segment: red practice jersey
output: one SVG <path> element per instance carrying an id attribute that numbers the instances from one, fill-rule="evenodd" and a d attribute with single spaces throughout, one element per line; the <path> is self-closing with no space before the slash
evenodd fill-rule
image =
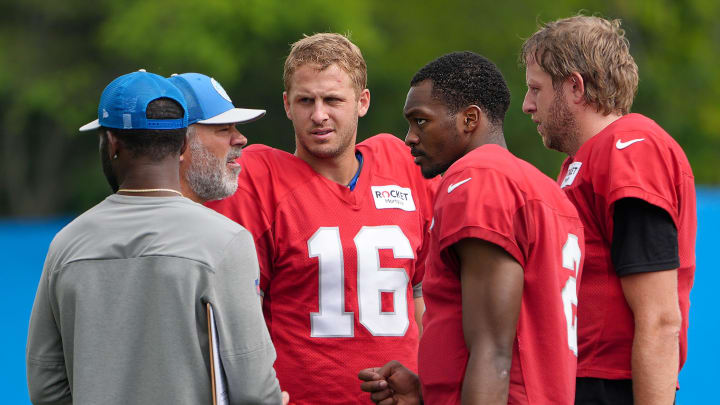
<path id="1" fill-rule="evenodd" d="M 579 345 L 578 376 L 611 379 L 631 379 L 631 350 L 634 332 L 634 317 L 624 297 L 619 278 L 612 263 L 610 251 L 613 232 L 613 204 L 621 198 L 637 198 L 659 207 L 669 214 L 677 228 L 680 265 L 678 272 L 678 291 L 682 320 L 680 339 L 680 367 L 686 359 L 689 294 L 694 279 L 695 261 L 695 241 L 697 224 L 694 179 L 688 160 L 679 145 L 655 122 L 639 114 L 629 114 L 615 121 L 582 145 L 575 156 L 567 159 L 558 178 L 558 182 L 576 207 L 583 222 L 586 240 L 586 256 L 583 279 L 579 292 L 579 320 L 578 341 Z"/>
<path id="2" fill-rule="evenodd" d="M 413 369 L 417 368 L 418 329 L 414 317 L 414 290 L 419 296 L 427 248 L 423 244 L 431 222 L 433 190 L 438 183 L 423 178 L 407 147 L 397 137 L 382 133 L 355 146 L 363 157 L 363 165 L 354 190 L 330 181 L 313 170 L 306 162 L 288 153 L 262 145 L 253 145 L 243 150 L 238 192 L 227 199 L 207 205 L 243 225 L 254 234 L 261 269 L 260 287 L 264 294 L 264 312 L 277 354 L 275 367 L 282 389 L 288 391 L 292 402 L 298 404 L 354 404 L 368 401 L 368 394 L 360 392 L 357 371 L 396 359 Z"/>
<path id="3" fill-rule="evenodd" d="M 464 339 L 461 312 L 474 310 L 462 307 L 460 271 L 457 258 L 448 248 L 464 238 L 478 238 L 500 246 L 518 261 L 525 271 L 522 299 L 513 351 L 508 404 L 572 404 L 574 400 L 576 359 L 577 285 L 581 274 L 583 238 L 583 230 L 576 210 L 553 181 L 530 164 L 517 158 L 505 149 L 496 145 L 484 145 L 472 151 L 453 164 L 444 176 L 436 197 L 429 255 L 423 289 L 427 309 L 423 319 L 424 330 L 420 345 L 419 368 L 425 404 L 459 404 L 464 376 L 469 354 Z"/>

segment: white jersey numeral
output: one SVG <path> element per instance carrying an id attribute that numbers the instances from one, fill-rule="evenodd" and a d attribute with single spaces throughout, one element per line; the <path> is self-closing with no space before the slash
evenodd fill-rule
<path id="1" fill-rule="evenodd" d="M 344 311 L 344 279 L 342 271 L 344 267 L 341 242 L 338 227 L 321 227 L 308 241 L 309 257 L 319 257 L 319 313 L 311 313 L 311 337 L 353 336 L 353 313 Z"/>
<path id="2" fill-rule="evenodd" d="M 359 320 L 374 336 L 403 336 L 409 325 L 407 298 L 408 273 L 402 268 L 380 268 L 379 249 L 389 249 L 393 251 L 393 256 L 398 259 L 414 259 L 414 252 L 408 239 L 397 225 L 386 226 L 362 227 L 353 240 L 357 251 L 357 285 Z M 354 337 L 353 312 L 345 312 L 344 264 L 339 227 L 320 227 L 308 241 L 309 256 L 319 258 L 319 312 L 310 314 L 311 322 L 311 337 Z M 394 312 L 383 312 L 381 304 L 382 292 L 393 293 Z"/>
<path id="3" fill-rule="evenodd" d="M 567 324 L 567 333 L 569 349 L 577 356 L 577 316 L 573 316 L 573 305 L 577 309 L 578 302 L 576 289 L 577 277 L 582 254 L 579 244 L 577 236 L 573 234 L 568 234 L 568 238 L 562 249 L 562 264 L 564 268 L 574 271 L 574 276 L 570 276 L 561 291 L 564 312 Z"/>
<path id="4" fill-rule="evenodd" d="M 413 259 L 414 255 L 410 242 L 398 226 L 379 226 L 377 227 L 363 227 L 354 238 L 357 251 L 358 261 L 357 271 L 359 320 L 374 336 L 403 336 L 409 326 L 408 313 L 407 287 L 409 280 L 407 272 L 402 268 L 380 268 L 379 249 L 392 249 L 394 258 Z M 394 312 L 390 313 L 381 312 L 381 292 L 393 293 Z"/>

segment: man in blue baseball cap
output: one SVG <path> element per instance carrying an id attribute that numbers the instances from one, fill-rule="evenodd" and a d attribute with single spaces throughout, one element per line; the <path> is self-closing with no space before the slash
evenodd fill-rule
<path id="1" fill-rule="evenodd" d="M 265 110 L 236 108 L 225 90 L 215 79 L 199 73 L 173 74 L 169 79 L 183 94 L 188 106 L 188 149 L 183 153 L 180 168 L 181 185 L 183 194 L 194 201 L 201 203 L 225 198 L 233 194 L 237 188 L 237 179 L 241 168 L 236 159 L 240 157 L 242 147 L 247 144 L 247 138 L 237 130 L 236 125 L 256 120 L 265 115 Z"/>
<path id="2" fill-rule="evenodd" d="M 172 155 L 185 150 L 185 137 L 188 119 L 186 102 L 181 92 L 161 76 L 141 70 L 117 78 L 106 87 L 101 96 L 97 119 L 81 127 L 80 131 L 100 130 L 100 139 L 101 159 L 104 173 L 113 191 L 122 194 L 164 196 L 181 194 L 178 178 L 167 168 L 178 164 L 178 159 Z M 159 169 L 152 171 L 153 176 L 146 172 L 148 164 Z M 139 187 L 138 182 L 144 183 Z"/>
<path id="3" fill-rule="evenodd" d="M 48 251 L 31 316 L 26 357 L 29 393 L 32 403 L 83 404 L 209 404 L 213 398 L 210 362 L 210 340 L 217 342 L 221 376 L 226 375 L 227 404 L 281 404 L 281 396 L 273 365 L 276 356 L 262 314 L 255 284 L 259 269 L 252 236 L 245 228 L 181 196 L 179 175 L 180 157 L 185 147 L 189 107 L 181 91 L 164 77 L 140 70 L 115 79 L 102 91 L 97 120 L 82 127 L 82 131 L 99 129 L 103 169 L 114 193 L 73 221 L 57 234 Z M 217 335 L 209 333 L 208 304 L 213 310 Z"/>

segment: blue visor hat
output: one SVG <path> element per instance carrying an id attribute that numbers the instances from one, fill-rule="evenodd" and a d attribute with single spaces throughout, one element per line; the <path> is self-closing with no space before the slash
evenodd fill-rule
<path id="1" fill-rule="evenodd" d="M 265 115 L 266 110 L 236 108 L 228 95 L 221 85 L 214 79 L 205 75 L 197 73 L 173 74 L 168 80 L 174 84 L 184 95 L 188 108 L 188 125 L 197 123 L 204 124 L 221 124 L 244 123 L 256 120 Z"/>
<path id="2" fill-rule="evenodd" d="M 121 76 L 112 81 L 102 92 L 98 109 L 98 119 L 91 122 L 81 127 L 79 131 L 87 131 L 103 127 L 119 129 L 134 129 L 165 130 L 185 128 L 188 126 L 188 108 L 182 93 L 167 79 L 159 75 L 147 72 L 142 68 L 141 70 Z M 169 98 L 179 103 L 185 112 L 183 118 L 175 119 L 148 119 L 146 115 L 147 105 L 158 98 Z"/>

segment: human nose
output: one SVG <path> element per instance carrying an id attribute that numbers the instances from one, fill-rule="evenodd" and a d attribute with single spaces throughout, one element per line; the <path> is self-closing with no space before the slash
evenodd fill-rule
<path id="1" fill-rule="evenodd" d="M 244 147 L 247 143 L 248 141 L 246 137 L 235 127 L 234 126 L 232 130 L 231 141 L 231 145 L 234 146 Z"/>
<path id="2" fill-rule="evenodd" d="M 314 105 L 312 114 L 311 118 L 314 124 L 319 125 L 326 121 L 329 117 L 324 103 L 320 102 L 316 102 Z"/>
<path id="3" fill-rule="evenodd" d="M 405 143 L 407 146 L 411 146 L 415 145 L 420 142 L 419 141 L 419 137 L 410 129 L 409 128 L 405 138 Z"/>
<path id="4" fill-rule="evenodd" d="M 522 111 L 527 114 L 533 114 L 536 110 L 536 105 L 532 95 L 529 89 L 526 92 L 522 106 Z"/>

